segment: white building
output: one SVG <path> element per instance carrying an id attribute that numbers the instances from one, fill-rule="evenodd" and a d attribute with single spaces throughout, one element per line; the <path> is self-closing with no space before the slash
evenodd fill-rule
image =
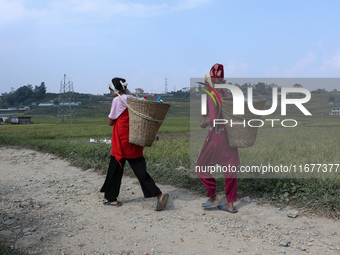
<path id="1" fill-rule="evenodd" d="M 144 89 L 140 88 L 136 88 L 135 91 L 136 94 L 144 94 Z"/>
<path id="2" fill-rule="evenodd" d="M 332 111 L 329 115 L 340 115 L 340 107 L 334 107 L 333 106 Z"/>
<path id="3" fill-rule="evenodd" d="M 21 111 L 25 111 L 30 110 L 30 107 L 23 107 L 18 109 Z"/>
<path id="4" fill-rule="evenodd" d="M 55 105 L 52 103 L 41 103 L 37 105 L 40 107 L 50 107 Z"/>
<path id="5" fill-rule="evenodd" d="M 80 106 L 83 104 L 80 102 L 62 102 L 58 105 L 63 106 Z"/>
<path id="6" fill-rule="evenodd" d="M 14 118 L 17 118 L 17 115 L 15 114 L 0 114 L 0 118 L 2 119 L 2 122 L 5 122 L 8 118 L 10 120 Z"/>

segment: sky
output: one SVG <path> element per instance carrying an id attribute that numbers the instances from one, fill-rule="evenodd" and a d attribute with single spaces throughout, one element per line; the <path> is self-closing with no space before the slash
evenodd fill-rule
<path id="1" fill-rule="evenodd" d="M 147 92 L 165 92 L 165 78 L 168 92 L 190 86 L 190 78 L 204 77 L 216 62 L 224 65 L 225 78 L 255 78 L 340 78 L 340 1 L 289 0 L 285 1 L 271 0 L 266 1 L 240 0 L 174 0 L 170 1 L 150 0 L 133 0 L 129 1 L 109 0 L 0 0 L 0 93 L 9 92 L 27 84 L 39 85 L 44 81 L 48 92 L 59 93 L 64 74 L 73 82 L 74 91 L 81 93 L 101 94 L 108 93 L 108 85 L 113 77 L 121 77 L 127 80 L 130 91 L 134 92 L 135 88 L 142 88 Z M 319 86 L 327 90 L 340 89 L 340 84 Z M 305 88 L 312 90 L 317 88 L 315 84 L 302 84 Z"/>

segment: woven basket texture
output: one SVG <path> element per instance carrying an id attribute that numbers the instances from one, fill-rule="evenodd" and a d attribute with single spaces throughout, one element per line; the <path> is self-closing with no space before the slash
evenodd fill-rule
<path id="1" fill-rule="evenodd" d="M 261 119 L 262 116 L 253 114 L 249 109 L 247 101 L 244 102 L 244 115 L 232 115 L 233 111 L 233 103 L 231 98 L 222 98 L 223 115 L 224 119 L 228 120 L 226 127 L 230 147 L 245 148 L 253 146 L 256 140 L 257 135 L 258 127 L 251 127 L 247 124 L 249 119 Z M 259 110 L 263 110 L 265 106 L 266 100 L 253 100 L 253 105 L 255 109 Z M 259 126 L 261 122 L 257 121 L 251 121 L 251 126 Z M 232 128 L 229 121 L 232 120 L 233 123 Z M 243 125 L 244 118 L 245 120 L 245 125 Z M 236 122 L 241 124 L 234 124 Z M 227 114 L 227 112 L 231 114 Z M 238 118 L 234 116 L 240 117 Z"/>
<path id="2" fill-rule="evenodd" d="M 161 103 L 147 100 L 140 100 L 131 98 L 127 98 L 127 102 L 129 106 L 129 142 L 133 144 L 145 147 L 150 147 L 154 141 L 157 133 L 162 123 L 146 119 L 134 113 L 130 108 L 134 109 L 137 112 L 150 117 L 154 119 L 160 120 L 164 120 L 167 113 L 171 105 L 165 103 Z"/>

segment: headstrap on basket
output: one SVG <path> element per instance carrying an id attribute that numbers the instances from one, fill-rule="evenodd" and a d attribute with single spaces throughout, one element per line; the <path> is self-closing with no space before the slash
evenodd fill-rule
<path id="1" fill-rule="evenodd" d="M 118 95 L 120 98 L 125 104 L 128 108 L 130 110 L 135 114 L 136 114 L 136 115 L 148 120 L 160 123 L 164 122 L 162 121 L 164 120 L 159 120 L 143 114 L 138 112 L 132 108 L 132 107 L 128 105 L 126 101 L 118 94 Z"/>

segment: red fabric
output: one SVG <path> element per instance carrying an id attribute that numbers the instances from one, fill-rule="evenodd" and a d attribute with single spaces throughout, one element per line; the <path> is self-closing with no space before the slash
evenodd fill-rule
<path id="1" fill-rule="evenodd" d="M 225 181 L 225 193 L 227 200 L 228 204 L 230 202 L 236 202 L 237 200 L 237 181 L 236 177 L 234 178 L 230 178 L 234 174 L 224 173 Z M 209 173 L 200 173 L 201 177 L 200 180 L 204 185 L 207 191 L 207 197 L 212 197 L 216 195 L 216 181 L 214 177 L 213 179 Z"/>
<path id="2" fill-rule="evenodd" d="M 210 126 L 207 138 L 205 141 L 196 165 L 201 167 L 208 166 L 213 166 L 217 164 L 228 167 L 240 165 L 238 150 L 237 148 L 230 147 L 225 125 L 218 125 L 213 129 L 213 119 L 223 119 L 223 114 L 219 106 L 215 106 L 212 98 L 208 96 L 207 100 L 209 117 L 206 123 Z M 236 202 L 237 184 L 236 173 L 224 172 L 225 184 L 225 194 L 228 202 Z M 209 174 L 211 173 L 203 172 L 196 172 L 196 173 L 200 180 L 204 185 L 207 191 L 207 196 L 210 197 L 216 195 L 216 179 Z M 220 97 L 224 97 L 228 95 L 222 90 L 216 90 L 220 93 Z"/>
<path id="3" fill-rule="evenodd" d="M 210 70 L 210 74 L 211 78 L 224 78 L 224 72 L 223 65 L 221 64 L 216 63 Z"/>
<path id="4" fill-rule="evenodd" d="M 228 165 L 235 166 L 240 165 L 238 149 L 233 147 L 230 147 L 226 129 L 224 124 L 217 125 L 213 128 L 213 123 L 214 119 L 223 119 L 223 113 L 219 107 L 219 105 L 215 106 L 214 100 L 210 97 L 207 97 L 207 102 L 208 118 L 206 121 L 209 125 L 209 129 L 207 137 L 202 148 L 201 153 L 197 161 L 197 166 L 209 166 L 217 164 L 228 166 Z"/>
<path id="5" fill-rule="evenodd" d="M 111 145 L 112 143 L 111 155 L 115 157 L 120 164 L 120 159 L 124 158 L 125 159 L 129 159 L 141 157 L 143 156 L 143 147 L 139 146 L 129 143 L 129 119 L 128 108 L 114 121 L 113 128 L 112 136 Z"/>
<path id="6" fill-rule="evenodd" d="M 224 76 L 224 68 L 222 64 L 215 63 L 217 64 L 213 65 L 211 69 L 210 70 L 210 76 L 213 84 L 218 84 L 216 83 L 222 84 L 220 83 L 225 83 Z M 224 93 L 223 90 L 224 89 L 215 89 L 221 93 Z"/>

